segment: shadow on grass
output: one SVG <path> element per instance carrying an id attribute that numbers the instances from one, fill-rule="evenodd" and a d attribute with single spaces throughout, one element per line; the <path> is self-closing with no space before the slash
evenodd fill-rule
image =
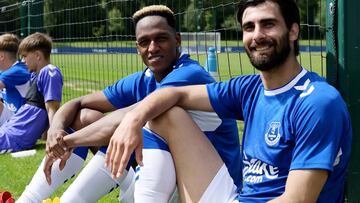
<path id="1" fill-rule="evenodd" d="M 43 140 L 38 140 L 37 142 L 32 149 L 40 150 L 44 150 L 46 146 L 46 142 Z"/>

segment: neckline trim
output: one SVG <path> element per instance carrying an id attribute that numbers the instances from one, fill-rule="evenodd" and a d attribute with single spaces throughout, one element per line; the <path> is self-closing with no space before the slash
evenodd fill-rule
<path id="1" fill-rule="evenodd" d="M 264 90 L 264 95 L 267 96 L 274 96 L 285 92 L 289 90 L 294 87 L 297 83 L 307 72 L 308 71 L 303 68 L 302 67 L 302 71 L 293 79 L 290 82 L 283 86 L 279 88 L 271 90 Z"/>

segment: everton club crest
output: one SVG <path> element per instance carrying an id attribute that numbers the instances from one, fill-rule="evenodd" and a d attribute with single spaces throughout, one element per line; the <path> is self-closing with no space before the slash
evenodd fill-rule
<path id="1" fill-rule="evenodd" d="M 267 144 L 267 145 L 272 146 L 276 144 L 280 139 L 280 131 L 281 123 L 279 122 L 271 122 L 269 125 L 269 127 L 265 135 L 265 140 Z"/>

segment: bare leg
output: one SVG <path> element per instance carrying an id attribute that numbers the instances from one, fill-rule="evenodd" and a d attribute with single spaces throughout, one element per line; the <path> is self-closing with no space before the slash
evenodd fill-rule
<path id="1" fill-rule="evenodd" d="M 78 113 L 76 118 L 73 123 L 71 127 L 75 130 L 78 130 L 89 125 L 94 122 L 100 119 L 104 116 L 104 114 L 98 111 L 89 109 L 81 109 Z M 92 146 L 94 147 L 88 147 L 93 154 L 95 155 L 99 149 L 99 147 Z"/>
<path id="2" fill-rule="evenodd" d="M 223 164 L 222 160 L 212 145 L 200 129 L 193 121 L 186 111 L 178 107 L 174 107 L 159 117 L 148 123 L 149 128 L 163 137 L 167 142 L 174 160 L 177 179 L 177 183 L 180 195 L 181 202 L 198 202 L 209 185 Z"/>

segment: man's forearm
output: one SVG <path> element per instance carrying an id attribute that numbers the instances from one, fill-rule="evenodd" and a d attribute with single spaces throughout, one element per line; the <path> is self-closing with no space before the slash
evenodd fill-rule
<path id="1" fill-rule="evenodd" d="M 59 129 L 66 130 L 73 122 L 79 110 L 80 106 L 80 102 L 77 100 L 73 100 L 66 103 L 58 109 L 58 110 L 53 117 L 53 119 L 50 126 L 50 129 Z"/>
<path id="2" fill-rule="evenodd" d="M 73 148 L 81 146 L 103 146 L 108 145 L 110 139 L 113 134 L 118 126 L 121 122 L 125 114 L 133 108 L 133 106 L 117 110 L 109 114 L 95 122 L 69 135 L 64 137 L 64 142 L 69 148 Z"/>

